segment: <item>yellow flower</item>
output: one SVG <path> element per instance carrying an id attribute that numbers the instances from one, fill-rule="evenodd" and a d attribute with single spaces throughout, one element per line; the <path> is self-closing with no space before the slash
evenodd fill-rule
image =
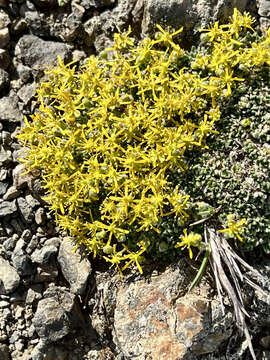
<path id="1" fill-rule="evenodd" d="M 182 247 L 182 249 L 188 248 L 189 252 L 190 259 L 194 258 L 193 257 L 193 254 L 191 248 L 191 246 L 198 247 L 200 246 L 201 236 L 201 235 L 192 232 L 189 234 L 187 234 L 187 229 L 184 229 L 184 235 L 180 236 L 181 241 L 176 244 L 175 247 L 175 248 Z"/>
<path id="2" fill-rule="evenodd" d="M 231 214 L 230 213 L 227 217 L 228 221 L 227 228 L 223 229 L 224 230 L 219 230 L 219 232 L 224 233 L 225 233 L 230 237 L 235 237 L 235 236 L 242 242 L 243 240 L 241 236 L 239 234 L 243 232 L 244 231 L 243 224 L 246 223 L 246 219 L 244 218 L 239 221 L 234 221 L 233 219 L 233 215 Z"/>
<path id="3" fill-rule="evenodd" d="M 132 252 L 126 247 L 128 246 L 123 245 L 124 249 L 129 253 L 124 258 L 129 260 L 124 266 L 121 270 L 125 270 L 131 263 L 135 263 L 141 275 L 142 273 L 143 275 L 143 271 L 140 265 L 140 261 L 141 263 L 143 258 L 141 257 L 142 253 L 146 251 L 146 249 L 145 245 L 141 245 L 141 250 L 140 250 L 136 252 Z"/>

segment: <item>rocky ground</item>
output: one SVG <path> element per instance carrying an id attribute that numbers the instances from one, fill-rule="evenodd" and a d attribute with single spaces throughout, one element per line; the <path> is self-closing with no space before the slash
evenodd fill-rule
<path id="1" fill-rule="evenodd" d="M 270 26 L 270 2 L 266 0 L 210 0 L 206 1 L 174 0 L 29 0 L 0 0 L 0 359 L 32 360 L 133 359 L 144 360 L 209 359 L 250 359 L 244 337 L 234 326 L 233 316 L 228 301 L 226 316 L 222 315 L 221 309 L 215 294 L 211 274 L 206 275 L 201 285 L 188 295 L 186 290 L 197 271 L 183 259 L 165 269 L 154 270 L 142 277 L 135 272 L 123 279 L 78 253 L 73 254 L 71 240 L 64 234 L 59 232 L 42 198 L 42 191 L 37 174 L 24 174 L 23 166 L 17 160 L 24 152 L 15 137 L 23 122 L 23 116 L 31 113 L 35 107 L 35 88 L 44 75 L 44 69 L 55 64 L 58 54 L 66 61 L 78 58 L 81 62 L 88 56 L 99 52 L 109 45 L 114 32 L 124 30 L 131 24 L 137 36 L 151 34 L 155 23 L 164 23 L 177 27 L 185 25 L 184 41 L 189 46 L 196 37 L 196 29 L 214 20 L 228 18 L 236 5 L 240 11 L 248 10 L 258 19 L 258 26 Z M 270 298 L 246 287 L 244 291 L 246 306 L 250 314 L 249 325 L 258 359 L 270 359 Z M 270 273 L 270 262 L 266 260 L 256 267 L 269 279 Z M 270 289 L 270 283 L 265 280 L 264 287 Z"/>

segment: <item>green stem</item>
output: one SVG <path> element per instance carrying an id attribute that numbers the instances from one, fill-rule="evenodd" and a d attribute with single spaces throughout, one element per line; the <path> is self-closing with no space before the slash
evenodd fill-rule
<path id="1" fill-rule="evenodd" d="M 209 258 L 210 252 L 210 246 L 208 246 L 206 250 L 206 253 L 202 262 L 199 270 L 198 271 L 196 276 L 193 281 L 188 290 L 190 292 L 199 282 L 203 274 L 207 264 Z"/>

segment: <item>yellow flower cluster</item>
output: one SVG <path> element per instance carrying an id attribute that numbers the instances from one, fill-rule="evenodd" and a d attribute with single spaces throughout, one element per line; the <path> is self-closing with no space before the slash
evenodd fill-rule
<path id="1" fill-rule="evenodd" d="M 91 254 L 101 256 L 121 271 L 134 263 L 142 273 L 140 264 L 149 244 L 141 241 L 133 233 L 153 231 L 159 233 L 159 220 L 165 216 L 176 216 L 185 224 L 188 218 L 189 195 L 184 193 L 177 187 L 173 187 L 169 179 L 170 174 L 185 170 L 185 153 L 193 147 L 206 148 L 205 139 L 211 133 L 217 133 L 213 127 L 220 116 L 219 103 L 222 96 L 229 96 L 236 82 L 245 80 L 234 74 L 241 63 L 248 67 L 263 62 L 269 63 L 269 46 L 270 32 L 266 33 L 265 41 L 249 46 L 237 40 L 243 28 L 251 28 L 252 20 L 247 14 L 241 15 L 236 9 L 231 24 L 219 26 L 217 22 L 207 30 L 211 45 L 207 54 L 198 54 L 190 69 L 182 65 L 185 52 L 173 39 L 182 29 L 171 33 L 158 26 L 159 32 L 154 40 L 145 37 L 138 45 L 130 35 L 131 30 L 124 34 L 115 34 L 114 44 L 98 57 L 92 55 L 77 72 L 75 63 L 66 65 L 59 58 L 59 67 L 48 71 L 48 79 L 40 84 L 37 94 L 39 108 L 25 124 L 19 137 L 29 149 L 25 162 L 28 169 L 40 168 L 47 195 L 46 199 L 60 226 L 69 231 L 78 244 L 83 243 Z M 186 232 L 180 245 L 186 245 L 191 252 L 190 245 L 197 245 L 199 237 L 193 236 L 188 243 Z M 200 70 L 208 70 L 208 76 L 201 76 Z M 133 234 L 132 247 L 128 237 Z"/>
<path id="2" fill-rule="evenodd" d="M 225 233 L 228 237 L 236 237 L 242 242 L 243 240 L 241 236 L 240 235 L 244 230 L 244 229 L 243 225 L 246 223 L 246 219 L 244 218 L 238 221 L 236 221 L 232 218 L 234 218 L 233 214 L 229 214 L 227 217 L 228 222 L 227 226 L 229 227 L 218 231 L 221 233 Z"/>

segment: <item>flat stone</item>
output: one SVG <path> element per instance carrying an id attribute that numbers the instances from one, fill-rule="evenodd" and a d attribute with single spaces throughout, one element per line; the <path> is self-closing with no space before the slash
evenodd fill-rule
<path id="1" fill-rule="evenodd" d="M 68 60 L 71 55 L 69 47 L 63 43 L 51 41 L 46 41 L 41 39 L 36 36 L 32 35 L 23 35 L 20 39 L 16 46 L 16 51 L 20 56 L 22 60 L 24 65 L 28 66 L 36 70 L 41 70 L 51 66 L 55 66 L 57 63 L 57 56 L 60 56 L 64 61 Z"/>
<path id="2" fill-rule="evenodd" d="M 0 217 L 2 217 L 16 213 L 17 209 L 16 202 L 15 204 L 15 200 L 11 202 L 9 201 L 4 201 L 0 203 Z"/>
<path id="3" fill-rule="evenodd" d="M 18 97 L 14 94 L 10 94 L 10 96 L 4 97 L 0 99 L 0 119 L 3 120 L 14 122 L 20 122 L 23 120 L 23 116 L 21 112 L 18 107 Z"/>
<path id="4" fill-rule="evenodd" d="M 14 267 L 10 265 L 8 261 L 0 257 L 0 295 L 6 295 L 11 293 L 14 292 L 19 285 L 20 281 L 20 277 L 18 273 Z"/>
<path id="5" fill-rule="evenodd" d="M 60 244 L 59 254 L 57 259 L 60 266 L 62 272 L 65 278 L 69 283 L 71 287 L 70 289 L 73 294 L 82 295 L 85 290 L 87 284 L 88 278 L 91 273 L 91 265 L 89 261 L 86 257 L 82 257 L 82 256 L 78 251 L 73 254 L 73 246 L 70 238 L 65 237 Z"/>

